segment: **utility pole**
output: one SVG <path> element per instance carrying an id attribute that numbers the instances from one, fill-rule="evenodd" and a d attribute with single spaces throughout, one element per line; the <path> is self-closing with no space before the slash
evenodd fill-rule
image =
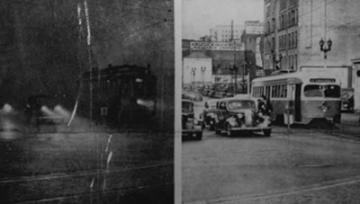
<path id="1" fill-rule="evenodd" d="M 234 60 L 233 66 L 232 69 L 234 73 L 234 83 L 233 94 L 235 95 L 237 92 L 237 74 L 236 57 L 236 43 L 234 37 L 234 30 L 233 19 L 231 22 L 231 40 L 233 43 Z"/>

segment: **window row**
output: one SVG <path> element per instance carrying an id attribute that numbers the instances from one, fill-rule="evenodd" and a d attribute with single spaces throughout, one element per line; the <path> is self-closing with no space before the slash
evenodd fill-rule
<path id="1" fill-rule="evenodd" d="M 285 12 L 279 16 L 278 23 L 278 29 L 280 30 L 297 25 L 298 23 L 298 10 L 296 9 L 292 9 L 291 11 Z M 274 18 L 270 18 L 266 23 L 266 33 L 271 33 L 275 31 L 276 27 L 276 19 Z"/>
<path id="2" fill-rule="evenodd" d="M 290 49 L 297 48 L 298 40 L 298 35 L 297 31 L 295 31 L 293 32 L 279 36 L 279 48 L 280 50 L 285 49 Z"/>
<path id="3" fill-rule="evenodd" d="M 288 27 L 291 27 L 297 24 L 298 22 L 298 9 L 292 9 L 287 12 L 282 13 L 279 17 L 279 29 L 284 29 Z"/>
<path id="4" fill-rule="evenodd" d="M 253 94 L 252 92 L 253 97 L 260 97 L 264 95 L 264 96 L 269 97 L 269 96 L 271 92 L 271 98 L 286 98 L 287 96 L 287 85 L 272 85 L 274 86 L 258 87 L 254 87 L 253 90 Z"/>

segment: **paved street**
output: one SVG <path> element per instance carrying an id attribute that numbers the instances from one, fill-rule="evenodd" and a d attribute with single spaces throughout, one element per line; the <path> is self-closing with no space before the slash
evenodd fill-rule
<path id="1" fill-rule="evenodd" d="M 167 203 L 172 201 L 173 177 L 173 144 L 172 133 L 136 132 L 119 132 L 98 126 L 90 126 L 86 120 L 77 117 L 69 129 L 66 124 L 48 125 L 41 125 L 38 129 L 24 124 L 22 119 L 17 113 L 9 114 L 0 113 L 1 130 L 0 135 L 1 162 L 0 179 L 0 203 L 111 203 L 115 202 L 132 203 Z"/>
<path id="2" fill-rule="evenodd" d="M 357 136 L 359 131 L 356 122 L 357 117 L 350 114 L 343 114 L 343 120 L 341 125 L 333 129 L 314 129 L 307 126 L 295 126 L 288 130 L 286 126 L 274 126 L 272 137 L 264 137 L 261 133 L 234 137 L 229 137 L 217 135 L 212 131 L 205 129 L 202 141 L 183 141 L 182 150 L 182 194 L 184 203 L 301 203 L 357 203 L 360 197 L 357 193 L 360 189 L 360 142 Z M 203 108 L 203 102 L 196 102 L 195 109 L 195 115 L 199 115 Z"/>
<path id="3" fill-rule="evenodd" d="M 360 143 L 356 141 L 335 137 L 316 131 L 300 128 L 292 129 L 289 135 L 285 127 L 274 127 L 272 137 L 263 137 L 259 135 L 240 137 L 228 137 L 215 135 L 213 132 L 205 131 L 203 141 L 183 141 L 182 155 L 183 165 L 183 202 L 188 203 L 198 203 L 194 201 L 204 201 L 202 203 L 306 203 L 310 200 L 314 203 L 334 203 L 355 201 L 360 199 L 357 193 L 360 188 Z"/>

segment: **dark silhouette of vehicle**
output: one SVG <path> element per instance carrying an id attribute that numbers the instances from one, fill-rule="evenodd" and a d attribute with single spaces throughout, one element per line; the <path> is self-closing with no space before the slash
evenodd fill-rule
<path id="1" fill-rule="evenodd" d="M 81 79 L 80 94 L 81 94 L 79 98 L 80 102 L 79 111 L 81 115 L 88 117 L 97 122 L 101 122 L 115 127 L 128 128 L 145 128 L 154 127 L 156 108 L 156 101 L 157 97 L 156 88 L 157 81 L 155 76 L 151 71 L 149 66 L 145 67 L 133 65 L 127 65 L 115 66 L 109 65 L 107 68 L 99 70 L 88 71 L 83 74 Z"/>

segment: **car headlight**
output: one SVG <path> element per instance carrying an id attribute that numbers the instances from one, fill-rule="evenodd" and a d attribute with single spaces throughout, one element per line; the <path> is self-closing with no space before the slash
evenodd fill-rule
<path id="1" fill-rule="evenodd" d="M 244 114 L 242 113 L 238 113 L 237 116 L 240 120 L 241 119 L 244 117 Z"/>
<path id="2" fill-rule="evenodd" d="M 231 126 L 238 126 L 238 124 L 235 118 L 233 117 L 231 117 L 226 120 Z"/>

